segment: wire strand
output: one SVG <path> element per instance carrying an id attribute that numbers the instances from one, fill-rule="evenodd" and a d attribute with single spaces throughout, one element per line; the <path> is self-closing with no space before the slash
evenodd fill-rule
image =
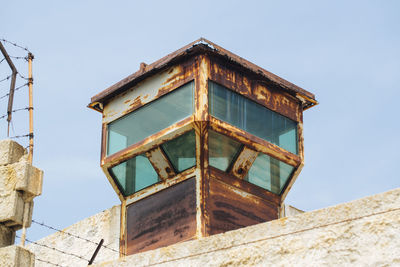
<path id="1" fill-rule="evenodd" d="M 19 86 L 14 89 L 14 92 L 17 91 L 25 86 L 28 86 L 29 84 L 30 83 L 26 83 L 24 84 Z M 2 99 L 10 95 L 9 94 L 9 93 L 6 94 L 0 97 L 0 99 Z"/>
<path id="2" fill-rule="evenodd" d="M 52 230 L 63 233 L 69 236 L 80 239 L 93 244 L 98 245 L 100 244 L 96 242 L 95 242 L 83 237 L 77 236 L 79 235 L 72 234 L 68 232 L 61 230 L 51 226 L 47 225 L 44 223 L 43 222 L 41 223 L 32 219 L 32 222 L 43 227 L 45 227 Z M 120 252 L 116 250 L 105 245 L 103 245 L 101 246 L 112 251 L 117 252 L 115 253 L 120 253 Z"/>
<path id="3" fill-rule="evenodd" d="M 66 267 L 67 266 L 56 264 L 58 263 L 53 263 L 46 260 L 43 260 L 35 257 L 35 261 L 36 260 L 40 262 L 46 263 L 54 266 L 62 267 Z"/>
<path id="4" fill-rule="evenodd" d="M 7 76 L 7 77 L 0 80 L 0 82 L 6 81 L 6 80 L 10 79 L 12 75 L 11 75 Z"/>
<path id="5" fill-rule="evenodd" d="M 23 79 L 26 80 L 30 81 L 28 80 L 30 79 L 24 76 L 18 72 L 18 76 Z"/>
<path id="6" fill-rule="evenodd" d="M 33 136 L 33 134 L 26 134 L 24 135 L 18 135 L 10 137 L 8 138 L 12 139 L 15 139 L 27 137 Z M 11 122 L 12 124 L 12 121 Z"/>
<path id="7" fill-rule="evenodd" d="M 34 241 L 32 241 L 28 239 L 25 240 L 28 242 L 34 244 L 38 246 L 44 247 L 63 254 L 75 257 L 85 261 L 89 261 L 88 262 L 90 261 L 81 256 L 76 254 L 71 253 L 58 249 L 54 247 L 51 247 L 47 245 L 38 243 Z M 16 237 L 20 238 L 17 234 Z"/>
<path id="8" fill-rule="evenodd" d="M 17 109 L 11 111 L 11 113 L 13 113 L 24 110 L 30 110 L 34 108 L 26 107 L 25 108 L 21 108 Z M 2 119 L 8 116 L 8 112 L 7 114 L 5 114 L 1 116 L 0 115 L 0 119 Z"/>
<path id="9" fill-rule="evenodd" d="M 0 41 L 4 41 L 2 42 L 7 43 L 19 48 L 24 50 L 30 53 L 32 53 L 27 49 L 29 48 L 23 47 L 21 46 L 14 42 L 14 43 L 3 38 L 1 39 L 0 40 Z"/>
<path id="10" fill-rule="evenodd" d="M 13 56 L 9 55 L 10 58 L 17 59 L 23 59 L 27 61 L 29 59 L 25 56 Z"/>

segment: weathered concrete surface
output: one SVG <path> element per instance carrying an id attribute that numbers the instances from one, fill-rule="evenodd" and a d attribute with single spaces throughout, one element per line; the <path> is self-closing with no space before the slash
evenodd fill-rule
<path id="1" fill-rule="evenodd" d="M 22 146 L 15 142 L 10 140 L 2 140 L 0 143 L 0 211 L 0 223 L 15 230 L 20 229 L 23 223 L 24 209 L 24 205 L 29 205 L 29 210 L 26 227 L 30 227 L 31 218 L 33 207 L 33 198 L 41 194 L 42 189 L 43 171 L 40 170 L 34 167 L 28 162 L 26 153 Z"/>
<path id="2" fill-rule="evenodd" d="M 290 205 L 284 204 L 283 204 L 283 209 L 282 209 L 280 218 L 292 216 L 298 215 L 303 213 L 305 212 Z"/>
<path id="3" fill-rule="evenodd" d="M 9 139 L 5 139 L 7 140 L 0 140 L 0 165 L 5 165 L 17 162 L 25 153 L 25 149 L 20 145 L 16 142 Z"/>
<path id="4" fill-rule="evenodd" d="M 21 266 L 34 267 L 34 255 L 27 250 L 18 246 L 13 246 L 15 239 L 15 231 L 21 228 L 25 219 L 26 227 L 30 227 L 33 208 L 33 198 L 41 194 L 43 173 L 42 171 L 34 167 L 28 162 L 26 152 L 24 148 L 16 142 L 9 140 L 1 140 L 0 143 L 0 266 Z M 24 219 L 24 207 L 27 207 L 26 217 Z"/>
<path id="5" fill-rule="evenodd" d="M 10 246 L 10 245 L 14 244 L 15 238 L 15 232 L 14 230 L 0 224 L 0 247 Z"/>
<path id="6" fill-rule="evenodd" d="M 27 162 L 27 156 L 25 155 L 17 162 L 6 165 L 0 166 L 0 196 L 8 194 L 11 192 L 16 190 L 28 195 L 33 196 L 38 196 L 41 194 L 42 188 L 43 171 L 39 170 Z"/>
<path id="7" fill-rule="evenodd" d="M 388 192 L 364 198 L 356 201 L 280 219 L 217 235 L 198 240 L 190 241 L 155 250 L 137 254 L 116 260 L 95 265 L 99 267 L 142 266 L 275 266 L 400 266 L 400 188 Z"/>
<path id="8" fill-rule="evenodd" d="M 31 252 L 19 246 L 9 246 L 1 248 L 0 249 L 0 266 L 5 267 L 34 267 L 35 257 Z"/>
<path id="9" fill-rule="evenodd" d="M 21 161 L 12 165 L 12 170 L 15 174 L 16 178 L 15 190 L 21 191 L 32 196 L 37 196 L 41 195 L 42 191 L 42 187 L 43 171 L 42 171 L 28 163 L 27 161 Z"/>
<path id="10" fill-rule="evenodd" d="M 23 219 L 24 203 L 21 193 L 16 191 L 10 191 L 9 195 L 4 195 L 0 196 L 1 201 L 0 202 L 0 222 L 9 227 L 21 225 L 22 226 Z"/>
<path id="11" fill-rule="evenodd" d="M 102 247 L 97 256 L 95 262 L 100 262 L 108 260 L 117 259 L 119 255 L 120 216 L 120 206 L 114 206 L 112 208 L 85 219 L 62 230 L 63 231 L 97 243 L 104 238 L 104 245 L 109 248 Z M 63 251 L 80 256 L 88 260 L 87 261 L 50 249 L 34 244 L 30 244 L 26 247 L 35 254 L 36 260 L 35 267 L 53 266 L 41 261 L 46 261 L 63 266 L 87 266 L 89 260 L 93 254 L 97 246 L 96 244 L 77 238 L 61 232 L 57 232 L 42 239 L 36 242 Z"/>

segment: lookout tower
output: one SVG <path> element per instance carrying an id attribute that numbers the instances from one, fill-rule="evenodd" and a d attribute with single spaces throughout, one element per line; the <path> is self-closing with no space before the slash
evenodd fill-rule
<path id="1" fill-rule="evenodd" d="M 317 104 L 313 94 L 202 38 L 149 65 L 142 63 L 138 71 L 93 97 L 89 107 L 102 113 L 101 167 L 121 201 L 121 224 L 120 251 L 124 254 L 131 254 L 223 232 L 279 218 L 283 201 L 303 166 L 303 111 Z"/>

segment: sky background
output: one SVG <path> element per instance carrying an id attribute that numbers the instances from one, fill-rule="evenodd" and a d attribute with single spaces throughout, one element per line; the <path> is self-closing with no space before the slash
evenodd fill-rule
<path id="1" fill-rule="evenodd" d="M 34 116 L 35 138 L 34 165 L 44 170 L 43 194 L 35 199 L 33 219 L 61 229 L 120 202 L 100 168 L 101 114 L 86 107 L 92 96 L 138 70 L 140 62 L 151 63 L 202 36 L 242 57 L 315 94 L 320 104 L 304 112 L 305 166 L 288 196 L 286 202 L 306 211 L 314 210 L 400 187 L 400 177 L 398 173 L 400 144 L 399 135 L 400 33 L 400 1 L 160 1 L 3 1 L 0 11 L 0 37 L 28 47 L 34 53 Z M 27 112 L 17 112 L 14 118 L 12 135 L 27 134 Z M 42 227 L 33 224 L 27 233 L 27 239 L 36 240 L 51 233 Z M 15 108 L 27 106 L 26 86 L 16 93 Z M 25 51 L 6 44 L 10 54 L 26 56 Z M 0 121 L 0 139 L 6 138 L 7 125 L 4 119 Z M 21 73 L 27 76 L 27 64 L 22 60 L 15 60 Z M 0 66 L 0 79 L 9 75 L 10 71 L 3 62 Z M 8 92 L 9 84 L 3 81 L 0 85 L 0 96 Z M 6 112 L 7 101 L 0 99 L 0 115 Z M 26 140 L 17 139 L 26 146 Z M 25 82 L 19 78 L 17 85 Z"/>

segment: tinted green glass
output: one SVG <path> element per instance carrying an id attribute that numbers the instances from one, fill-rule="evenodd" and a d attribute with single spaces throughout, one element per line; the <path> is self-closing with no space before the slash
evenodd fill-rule
<path id="1" fill-rule="evenodd" d="M 194 130 L 184 134 L 174 139 L 163 144 L 162 147 L 168 158 L 177 172 L 182 172 L 182 171 L 192 167 L 196 164 L 196 153 L 195 134 Z"/>
<path id="2" fill-rule="evenodd" d="M 265 154 L 260 153 L 254 162 L 248 173 L 245 178 L 249 182 L 261 187 L 276 194 L 280 194 L 282 190 L 286 184 L 291 175 L 293 171 L 294 167 L 291 166 L 269 156 Z"/>
<path id="3" fill-rule="evenodd" d="M 122 193 L 126 196 L 130 195 L 136 192 L 160 181 L 158 176 L 151 164 L 149 160 L 143 155 L 139 155 L 120 164 L 110 169 L 110 172 L 120 187 L 123 192 Z"/>
<path id="4" fill-rule="evenodd" d="M 209 84 L 209 104 L 210 114 L 215 117 L 259 137 L 264 139 L 285 149 L 292 153 L 296 154 L 298 153 L 297 144 L 297 122 L 270 110 L 265 107 L 238 94 L 222 86 L 210 81 Z"/>
<path id="5" fill-rule="evenodd" d="M 223 135 L 213 131 L 209 131 L 209 165 L 224 171 L 228 171 L 227 170 L 238 153 L 242 145 L 240 143 L 233 140 Z"/>
<path id="6" fill-rule="evenodd" d="M 194 82 L 191 82 L 156 100 L 121 118 L 108 124 L 108 136 L 107 155 L 110 155 L 142 140 L 147 137 L 164 129 L 179 121 L 192 115 L 194 105 L 193 103 L 194 99 L 193 94 Z"/>

